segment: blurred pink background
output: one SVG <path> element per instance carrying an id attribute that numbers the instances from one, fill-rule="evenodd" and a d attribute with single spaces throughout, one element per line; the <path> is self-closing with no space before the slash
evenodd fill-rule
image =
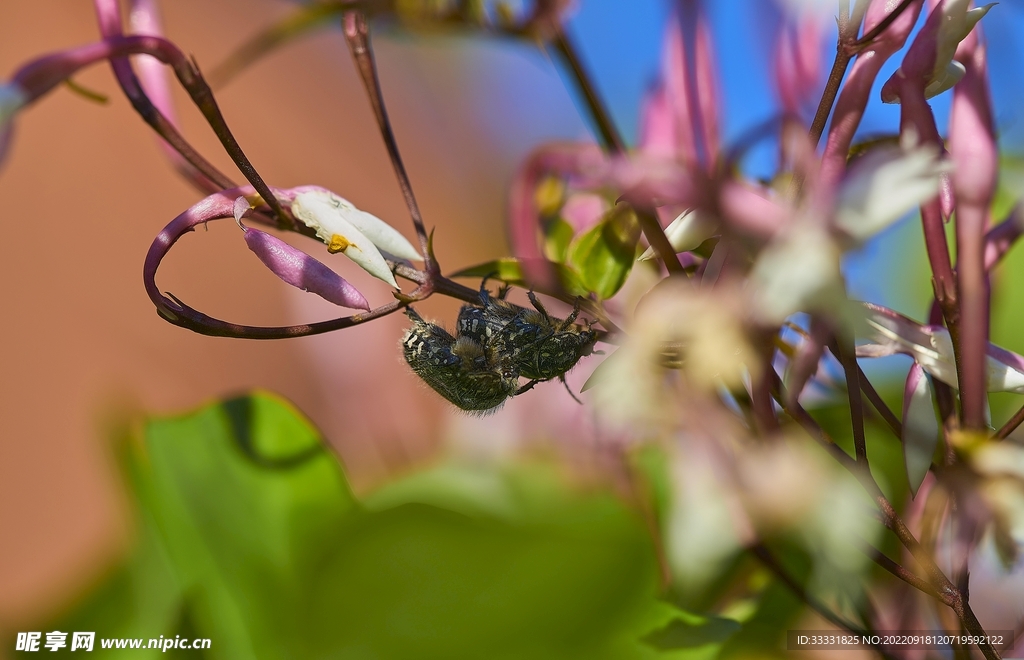
<path id="1" fill-rule="evenodd" d="M 84 588 L 126 545 L 125 505 L 109 449 L 109 427 L 134 411 L 178 412 L 247 388 L 267 388 L 290 398 L 318 424 L 342 457 L 358 491 L 435 455 L 444 438 L 496 452 L 521 431 L 527 418 L 535 428 L 563 408 L 568 395 L 556 383 L 484 421 L 457 416 L 410 373 L 396 348 L 406 319 L 401 314 L 349 331 L 298 340 L 258 342 L 198 336 L 160 320 L 142 288 L 142 260 L 153 238 L 168 221 L 200 198 L 165 162 L 148 127 L 131 111 L 105 64 L 77 76 L 76 82 L 111 96 L 108 105 L 94 104 L 62 88 L 17 117 L 12 151 L 0 176 L 5 258 L 0 261 L 0 297 L 5 307 L 0 362 L 0 629 L 33 621 Z M 551 63 L 529 45 L 469 38 L 377 36 L 374 43 L 389 109 L 428 227 L 435 227 L 438 257 L 447 271 L 500 256 L 505 252 L 504 211 L 506 187 L 518 160 L 546 138 L 584 136 L 585 128 Z M 413 236 L 395 179 L 340 31 L 330 29 L 286 47 L 256 64 L 217 95 L 225 116 L 249 157 L 271 185 L 323 184 Z M 275 280 L 246 248 L 232 222 L 221 222 L 184 237 L 165 262 L 158 284 L 197 308 L 226 320 L 269 325 L 332 318 L 338 309 Z M 176 0 L 164 6 L 165 33 L 209 72 L 243 39 L 295 7 L 274 0 Z M 93 41 L 98 36 L 90 2 L 6 0 L 0 28 L 0 66 L 5 76 L 39 54 Z M 242 181 L 187 98 L 179 94 L 178 105 L 185 136 L 224 171 Z M 337 258 L 328 262 L 360 287 L 374 305 L 390 300 L 389 290 Z M 453 321 L 458 303 L 434 298 L 420 307 L 425 316 Z M 318 245 L 300 238 L 297 244 L 314 251 Z M 573 373 L 578 388 L 586 373 Z"/>

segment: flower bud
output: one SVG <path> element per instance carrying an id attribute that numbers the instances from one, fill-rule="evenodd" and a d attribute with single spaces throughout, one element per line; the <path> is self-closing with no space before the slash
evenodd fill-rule
<path id="1" fill-rule="evenodd" d="M 941 5 L 935 8 L 909 50 L 900 68 L 882 87 L 882 100 L 886 103 L 899 103 L 900 79 L 919 80 L 924 84 L 925 98 L 931 98 L 953 87 L 965 74 L 965 67 L 953 58 L 959 44 L 972 31 L 974 27 L 995 3 L 968 10 L 971 0 L 945 0 Z"/>
<path id="2" fill-rule="evenodd" d="M 285 282 L 304 291 L 314 293 L 339 306 L 369 311 L 370 307 L 364 296 L 349 283 L 321 262 L 275 237 L 256 229 L 243 227 L 244 238 L 248 246 L 269 269 Z"/>

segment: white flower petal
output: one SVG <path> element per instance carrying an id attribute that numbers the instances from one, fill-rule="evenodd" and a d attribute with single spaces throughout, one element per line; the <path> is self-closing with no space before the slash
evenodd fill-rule
<path id="1" fill-rule="evenodd" d="M 842 297 L 842 278 L 839 265 L 840 252 L 834 241 L 821 228 L 806 225 L 793 228 L 767 246 L 759 257 L 752 270 L 751 279 L 754 289 L 751 296 L 757 306 L 756 314 L 768 322 L 781 322 L 794 313 L 813 309 L 831 309 Z"/>
<path id="2" fill-rule="evenodd" d="M 949 64 L 952 60 L 959 42 L 964 41 L 981 19 L 996 3 L 991 2 L 983 7 L 968 10 L 972 0 L 946 0 L 942 7 L 943 19 L 940 25 L 935 54 L 935 68 L 932 72 L 932 80 L 937 80 L 943 77 Z"/>
<path id="3" fill-rule="evenodd" d="M 900 353 L 909 355 L 930 375 L 958 390 L 958 383 L 952 342 L 948 330 L 935 326 L 924 326 L 890 310 L 865 303 L 866 315 L 864 319 L 866 326 L 860 333 L 875 344 L 858 346 L 857 353 L 859 357 L 878 357 Z M 989 344 L 987 350 L 987 391 L 1024 393 L 1024 357 Z"/>
<path id="4" fill-rule="evenodd" d="M 972 30 L 977 23 L 996 3 L 992 3 L 969 11 L 970 0 L 946 0 L 942 8 L 944 20 L 940 24 L 937 40 L 937 49 L 935 66 L 932 75 L 932 80 L 938 80 L 944 76 L 949 64 L 953 59 L 956 50 L 960 43 Z"/>
<path id="5" fill-rule="evenodd" d="M 292 213 L 307 226 L 316 230 L 317 237 L 327 244 L 329 251 L 343 253 L 370 274 L 398 289 L 397 283 L 385 260 L 373 242 L 357 229 L 347 218 L 350 213 L 338 206 L 327 195 L 321 194 L 318 190 L 297 194 L 291 206 Z"/>
<path id="6" fill-rule="evenodd" d="M 991 392 L 1003 392 L 1024 393 L 1024 372 L 994 357 L 990 354 L 987 359 L 987 389 Z"/>
<path id="7" fill-rule="evenodd" d="M 925 89 L 925 98 L 930 99 L 950 89 L 963 78 L 966 73 L 964 65 L 952 59 L 941 71 L 935 73 L 928 84 Z"/>
<path id="8" fill-rule="evenodd" d="M 347 219 L 366 236 L 371 239 L 378 248 L 398 258 L 409 260 L 418 260 L 422 261 L 423 257 L 403 235 L 379 218 L 367 212 L 358 210 Z"/>
<path id="9" fill-rule="evenodd" d="M 707 213 L 696 210 L 687 210 L 682 213 L 666 227 L 665 232 L 670 244 L 676 253 L 684 252 L 694 249 L 717 232 L 718 222 Z M 639 258 L 638 261 L 650 260 L 656 256 L 653 248 L 649 247 Z"/>
<path id="10" fill-rule="evenodd" d="M 938 150 L 930 146 L 906 148 L 896 147 L 877 149 L 857 161 L 851 168 L 838 194 L 837 226 L 853 238 L 862 241 L 883 229 L 923 203 L 933 198 L 939 192 L 942 175 L 952 169 L 951 162 L 942 160 Z"/>
<path id="11" fill-rule="evenodd" d="M 298 193 L 292 204 L 307 209 L 316 208 L 326 218 L 333 214 L 345 220 L 370 240 L 377 248 L 397 257 L 410 260 L 422 260 L 422 257 L 403 235 L 382 220 L 371 214 L 357 208 L 347 200 L 327 190 L 313 189 Z"/>

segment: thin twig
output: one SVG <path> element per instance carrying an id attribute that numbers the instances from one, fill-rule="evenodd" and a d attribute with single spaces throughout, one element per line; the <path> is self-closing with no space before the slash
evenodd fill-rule
<path id="1" fill-rule="evenodd" d="M 895 413 L 888 406 L 870 382 L 863 371 L 858 364 L 859 379 L 861 390 L 875 409 L 897 438 L 902 440 L 902 423 Z"/>
<path id="2" fill-rule="evenodd" d="M 605 149 L 617 155 L 626 154 L 626 144 L 597 93 L 596 89 L 585 69 L 575 47 L 562 27 L 558 26 L 551 37 L 552 45 L 565 61 L 569 68 L 586 103 L 588 109 L 596 125 L 598 134 Z"/>
<path id="3" fill-rule="evenodd" d="M 850 61 L 851 57 L 846 50 L 844 42 L 844 35 L 841 29 L 837 42 L 836 55 L 814 117 L 809 132 L 812 145 L 816 147 L 822 135 Z"/>
<path id="4" fill-rule="evenodd" d="M 343 20 L 343 28 L 352 56 L 366 89 L 370 103 L 383 138 L 416 232 L 425 261 L 425 270 L 431 273 L 439 273 L 439 267 L 434 258 L 428 234 L 425 229 L 421 214 L 389 120 L 375 64 L 367 21 L 361 12 L 353 11 L 345 14 Z"/>
<path id="5" fill-rule="evenodd" d="M 856 461 L 867 466 L 866 439 L 865 435 L 863 402 L 860 381 L 861 371 L 857 362 L 856 357 L 853 338 L 841 333 L 836 337 L 833 347 L 845 373 L 851 416 Z"/>
<path id="6" fill-rule="evenodd" d="M 964 595 L 947 577 L 920 543 L 882 492 L 866 465 L 858 462 L 843 451 L 798 402 L 786 407 L 786 412 L 820 443 L 834 458 L 857 478 L 878 506 L 883 518 L 883 522 L 897 537 L 927 574 L 929 582 L 942 602 L 952 609 L 971 633 L 985 640 L 986 634 Z M 1000 657 L 990 643 L 985 642 L 978 646 L 988 660 L 996 660 Z M 781 382 L 776 375 L 775 381 L 776 399 L 784 407 L 786 401 Z"/>
<path id="7" fill-rule="evenodd" d="M 1024 420 L 1024 405 L 994 434 L 993 438 L 1001 440 L 1007 438 Z"/>
<path id="8" fill-rule="evenodd" d="M 903 0 L 899 6 L 898 6 L 876 25 L 873 29 L 866 33 L 860 38 L 850 44 L 852 49 L 858 50 L 869 45 L 883 32 L 906 10 L 918 0 Z"/>
<path id="9" fill-rule="evenodd" d="M 832 611 L 829 607 L 808 593 L 761 541 L 750 547 L 750 551 L 781 581 L 801 600 L 820 615 L 837 627 L 845 629 L 865 639 L 869 637 L 868 632 Z M 870 644 L 871 647 L 885 658 L 890 659 L 894 657 L 881 646 L 876 644 Z"/>
<path id="10" fill-rule="evenodd" d="M 237 185 L 192 147 L 173 124 L 150 99 L 143 88 L 128 57 L 119 57 L 110 59 L 110 64 L 116 80 L 135 111 L 165 142 L 180 155 L 185 162 L 184 167 L 194 168 L 195 172 L 184 171 L 186 178 L 204 192 L 208 194 L 221 189 L 233 188 Z M 105 38 L 123 37 L 122 20 L 119 4 L 115 3 L 108 6 L 96 6 L 99 14 L 101 32 Z M 108 10 L 114 15 L 105 15 Z"/>
<path id="11" fill-rule="evenodd" d="M 881 567 L 893 575 L 911 586 L 932 597 L 939 598 L 939 596 L 933 587 L 925 580 L 921 578 L 905 567 L 891 559 L 879 550 L 865 542 L 857 546 L 864 554 Z"/>

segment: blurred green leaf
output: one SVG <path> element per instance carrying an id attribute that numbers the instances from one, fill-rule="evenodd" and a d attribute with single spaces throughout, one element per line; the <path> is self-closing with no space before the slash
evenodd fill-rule
<path id="1" fill-rule="evenodd" d="M 623 285 L 636 260 L 636 249 L 640 234 L 640 226 L 635 214 L 627 205 L 621 205 L 609 212 L 605 219 L 573 240 L 568 250 L 568 261 L 579 273 L 585 287 L 596 294 L 601 299 L 607 299 L 613 296 Z"/>
<path id="2" fill-rule="evenodd" d="M 691 615 L 690 617 L 673 619 L 668 625 L 646 636 L 643 640 L 654 647 L 662 650 L 679 649 L 693 649 L 713 645 L 719 645 L 729 639 L 742 626 L 739 622 L 723 617 L 698 617 Z M 705 648 L 712 658 L 718 647 Z"/>
<path id="3" fill-rule="evenodd" d="M 1012 208 L 1024 194 L 1024 156 L 1016 154 L 1001 153 L 999 161 L 999 181 L 994 199 L 992 203 L 992 212 L 993 222 L 1000 222 L 1006 217 Z"/>
<path id="4" fill-rule="evenodd" d="M 755 656 L 763 658 L 776 657 L 786 657 L 783 651 L 786 634 L 804 610 L 804 603 L 791 589 L 773 576 L 757 596 L 754 611 L 745 617 L 737 630 L 726 639 L 718 657 L 722 659 L 733 658 L 745 658 Z M 810 557 L 795 544 L 780 544 L 774 550 L 775 557 L 785 568 L 788 574 L 804 588 L 813 567 Z"/>
<path id="5" fill-rule="evenodd" d="M 507 469 L 446 465 L 396 481 L 357 502 L 334 456 L 325 449 L 316 431 L 290 405 L 271 395 L 257 393 L 206 407 L 189 415 L 150 421 L 128 446 L 126 466 L 141 518 L 137 551 L 65 620 L 104 637 L 209 637 L 213 645 L 199 657 L 218 658 L 531 658 L 668 658 L 640 639 L 681 614 L 658 598 L 658 573 L 653 545 L 638 515 L 608 491 L 580 493 L 570 489 L 552 466 L 530 464 Z"/>
<path id="6" fill-rule="evenodd" d="M 482 278 L 490 276 L 492 278 L 510 285 L 529 289 L 530 285 L 524 279 L 521 263 L 519 259 L 509 257 L 495 260 L 462 269 L 450 275 L 451 278 L 476 277 Z M 569 294 L 575 296 L 586 296 L 587 291 L 581 282 L 578 274 L 570 268 L 562 264 L 547 261 L 547 266 L 553 269 L 563 288 Z M 537 290 L 543 293 L 551 295 L 558 292 Z"/>
<path id="7" fill-rule="evenodd" d="M 568 248 L 575 234 L 575 230 L 572 225 L 561 217 L 556 217 L 543 224 L 545 237 L 544 248 L 545 256 L 553 262 L 561 263 L 566 260 Z"/>

